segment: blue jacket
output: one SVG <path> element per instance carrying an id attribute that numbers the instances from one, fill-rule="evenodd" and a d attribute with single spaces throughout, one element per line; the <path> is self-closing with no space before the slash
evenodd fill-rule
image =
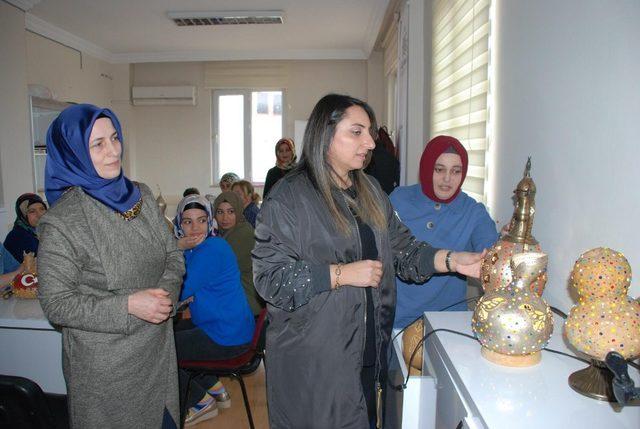
<path id="1" fill-rule="evenodd" d="M 12 230 L 7 235 L 4 242 L 4 246 L 13 256 L 19 263 L 23 263 L 23 252 L 30 252 L 37 256 L 39 241 L 36 235 L 19 226 L 14 226 Z"/>
<path id="2" fill-rule="evenodd" d="M 19 268 L 19 263 L 15 259 L 6 249 L 1 243 L 0 246 L 0 274 L 5 274 L 14 271 Z"/>
<path id="3" fill-rule="evenodd" d="M 478 252 L 490 247 L 497 241 L 498 235 L 495 223 L 490 217 L 484 206 L 462 192 L 450 203 L 442 204 L 434 202 L 422 192 L 421 185 L 416 185 L 396 188 L 390 196 L 390 200 L 402 222 L 408 227 L 418 240 L 425 241 L 437 248 L 448 249 L 456 251 L 471 251 Z M 425 311 L 438 311 L 466 298 L 466 278 L 460 275 L 446 274 L 436 274 L 422 285 L 405 283 L 396 277 L 397 291 L 397 304 L 394 325 L 395 329 L 404 327 L 420 316 Z M 468 304 L 462 303 L 447 309 L 449 310 L 466 310 Z"/>
<path id="4" fill-rule="evenodd" d="M 180 299 L 183 300 L 194 295 L 194 300 L 190 305 L 190 310 L 193 323 L 202 330 L 216 343 L 225 346 L 241 345 L 251 342 L 253 334 L 255 322 L 243 290 L 236 258 L 231 247 L 224 239 L 217 237 L 210 237 L 194 248 L 184 252 L 186 271 Z"/>
<path id="5" fill-rule="evenodd" d="M 255 229 L 256 218 L 258 214 L 260 209 L 255 203 L 251 202 L 243 211 L 243 214 L 245 218 L 252 226 Z"/>

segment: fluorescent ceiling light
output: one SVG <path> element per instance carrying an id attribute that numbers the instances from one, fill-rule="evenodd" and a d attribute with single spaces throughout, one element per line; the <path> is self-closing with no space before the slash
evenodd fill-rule
<path id="1" fill-rule="evenodd" d="M 237 25 L 256 24 L 283 24 L 283 11 L 279 10 L 273 10 L 271 11 L 221 11 L 199 12 L 168 12 L 167 15 L 171 19 L 179 26 Z"/>

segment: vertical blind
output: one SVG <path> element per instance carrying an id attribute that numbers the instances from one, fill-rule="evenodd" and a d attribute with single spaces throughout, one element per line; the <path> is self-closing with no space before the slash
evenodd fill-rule
<path id="1" fill-rule="evenodd" d="M 438 0 L 434 2 L 433 19 L 432 74 L 432 93 L 431 128 L 433 136 L 444 134 L 458 138 L 467 150 L 469 155 L 469 167 L 467 177 L 462 188 L 466 193 L 478 201 L 486 203 L 485 183 L 486 177 L 485 153 L 488 147 L 488 137 L 489 67 L 490 13 L 491 0 Z"/>

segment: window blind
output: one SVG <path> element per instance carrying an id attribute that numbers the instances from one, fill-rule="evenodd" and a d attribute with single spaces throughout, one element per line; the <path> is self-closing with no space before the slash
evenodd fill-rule
<path id="1" fill-rule="evenodd" d="M 254 61 L 230 61 L 208 62 L 205 65 L 204 78 L 204 86 L 207 88 L 215 88 L 226 89 L 230 88 L 239 89 L 251 89 L 255 88 L 268 89 L 280 89 L 288 87 L 289 73 L 289 65 L 287 61 L 267 61 L 258 60 Z"/>
<path id="2" fill-rule="evenodd" d="M 488 147 L 488 111 L 490 87 L 489 74 L 490 12 L 491 0 L 436 0 L 434 4 L 433 17 L 431 129 L 433 136 L 445 134 L 458 138 L 467 150 L 469 155 L 469 167 L 466 180 L 462 188 L 466 193 L 478 201 L 487 203 L 485 190 L 486 172 L 485 154 Z"/>

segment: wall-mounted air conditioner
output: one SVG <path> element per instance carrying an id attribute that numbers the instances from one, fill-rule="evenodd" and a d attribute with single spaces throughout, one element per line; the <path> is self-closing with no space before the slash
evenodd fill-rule
<path id="1" fill-rule="evenodd" d="M 137 106 L 150 105 L 196 105 L 196 86 L 173 86 L 151 87 L 134 87 L 132 89 L 132 103 Z"/>

